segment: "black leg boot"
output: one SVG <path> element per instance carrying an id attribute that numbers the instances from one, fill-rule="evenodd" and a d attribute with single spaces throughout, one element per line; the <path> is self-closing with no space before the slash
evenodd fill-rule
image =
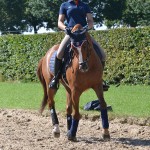
<path id="1" fill-rule="evenodd" d="M 54 69 L 54 76 L 49 85 L 49 88 L 56 89 L 58 89 L 58 82 L 61 74 L 62 60 L 57 58 L 56 56 L 55 60 Z"/>
<path id="2" fill-rule="evenodd" d="M 106 83 L 107 82 L 103 80 L 103 89 L 104 91 L 108 91 L 109 87 L 111 87 Z M 101 61 L 103 69 L 104 70 L 105 65 L 105 61 Z"/>

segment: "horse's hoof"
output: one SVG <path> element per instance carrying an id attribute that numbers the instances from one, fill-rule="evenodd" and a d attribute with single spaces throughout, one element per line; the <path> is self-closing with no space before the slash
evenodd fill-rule
<path id="1" fill-rule="evenodd" d="M 55 138 L 59 138 L 60 137 L 60 133 L 59 126 L 58 124 L 55 124 L 53 129 L 52 132 L 52 133 Z"/>
<path id="2" fill-rule="evenodd" d="M 103 134 L 102 137 L 104 141 L 110 141 L 110 134 L 105 135 L 107 134 Z"/>
<path id="3" fill-rule="evenodd" d="M 57 138 L 61 137 L 60 136 L 60 133 L 56 132 L 52 132 L 54 137 Z"/>
<path id="4" fill-rule="evenodd" d="M 77 142 L 77 140 L 76 136 L 72 136 L 70 132 L 71 131 L 68 131 L 67 136 L 69 141 L 76 142 Z"/>

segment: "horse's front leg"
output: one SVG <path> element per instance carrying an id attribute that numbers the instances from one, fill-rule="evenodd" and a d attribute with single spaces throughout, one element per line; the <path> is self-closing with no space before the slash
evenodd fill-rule
<path id="1" fill-rule="evenodd" d="M 76 136 L 77 131 L 80 118 L 81 118 L 79 111 L 79 98 L 81 94 L 81 92 L 80 92 L 76 89 L 72 89 L 74 90 L 71 90 L 72 105 L 73 106 L 72 121 L 71 127 L 69 131 L 68 132 L 67 137 L 68 135 L 68 140 L 75 141 L 77 141 Z"/>
<path id="2" fill-rule="evenodd" d="M 71 127 L 72 121 L 72 114 L 71 116 L 72 112 L 72 102 L 71 93 L 69 90 L 67 93 L 67 100 L 66 111 L 67 115 L 66 113 L 67 119 L 67 131 L 69 131 Z"/>
<path id="3" fill-rule="evenodd" d="M 101 115 L 103 130 L 104 128 L 103 135 L 103 139 L 105 140 L 109 140 L 110 138 L 109 129 L 108 131 L 109 127 L 108 115 L 107 110 L 107 105 L 104 99 L 103 92 L 103 90 L 102 83 L 99 87 L 98 85 L 93 88 L 95 91 L 98 98 L 100 102 L 100 107 Z"/>
<path id="4" fill-rule="evenodd" d="M 50 113 L 52 120 L 53 128 L 52 132 L 55 138 L 56 136 L 56 138 L 60 137 L 59 120 L 58 122 L 58 119 L 57 114 L 55 108 L 54 96 L 56 91 L 55 91 L 52 89 L 48 89 L 48 104 L 50 112 Z"/>

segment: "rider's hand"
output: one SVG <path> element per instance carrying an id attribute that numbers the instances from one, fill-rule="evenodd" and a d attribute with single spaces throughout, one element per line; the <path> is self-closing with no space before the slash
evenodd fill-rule
<path id="1" fill-rule="evenodd" d="M 71 33 L 71 29 L 69 27 L 65 27 L 65 33 L 68 35 L 72 34 Z"/>

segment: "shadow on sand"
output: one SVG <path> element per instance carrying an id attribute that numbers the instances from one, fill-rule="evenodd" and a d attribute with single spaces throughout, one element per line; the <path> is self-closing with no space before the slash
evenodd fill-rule
<path id="1" fill-rule="evenodd" d="M 110 141 L 118 142 L 123 144 L 135 146 L 144 146 L 149 147 L 150 145 L 150 140 L 140 139 L 126 138 L 111 138 Z M 97 138 L 95 137 L 87 138 L 80 137 L 78 138 L 79 142 L 85 141 L 83 142 L 87 143 L 91 144 L 89 143 L 105 142 L 102 138 Z"/>
<path id="2" fill-rule="evenodd" d="M 150 146 L 150 140 L 140 139 L 126 138 L 121 138 L 117 140 L 121 142 L 124 144 L 135 146 Z"/>

